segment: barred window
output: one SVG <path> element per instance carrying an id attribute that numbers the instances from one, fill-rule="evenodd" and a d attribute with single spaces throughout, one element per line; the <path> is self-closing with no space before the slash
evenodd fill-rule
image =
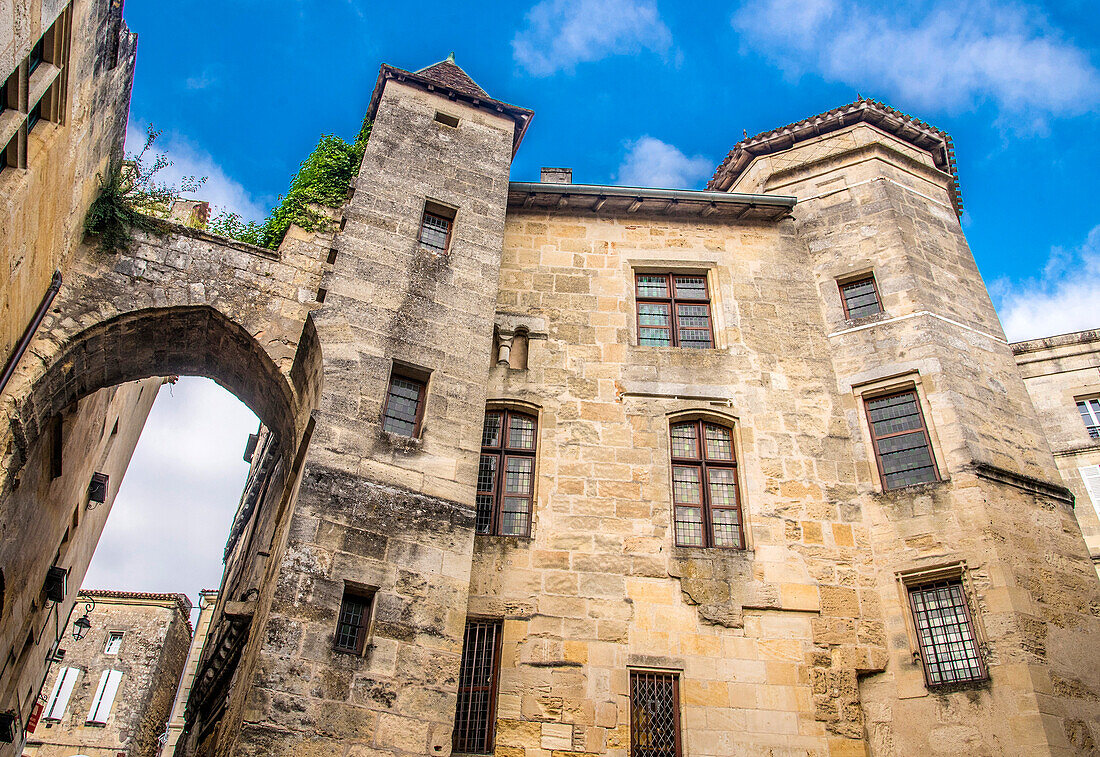
<path id="1" fill-rule="evenodd" d="M 426 248 L 437 253 L 445 253 L 448 249 L 456 213 L 453 209 L 431 201 L 426 201 L 422 217 L 418 237 L 419 242 Z"/>
<path id="2" fill-rule="evenodd" d="M 962 582 L 957 579 L 910 587 L 908 593 L 917 633 L 920 652 L 927 685 L 934 686 L 983 680 L 988 676 L 979 652 L 974 626 L 966 600 Z"/>
<path id="3" fill-rule="evenodd" d="M 338 619 L 334 645 L 336 650 L 361 655 L 365 651 L 374 592 L 367 590 L 360 590 L 345 588 Z"/>
<path id="4" fill-rule="evenodd" d="M 865 403 L 877 462 L 884 489 L 892 489 L 939 480 L 928 434 L 915 389 L 867 399 Z"/>
<path id="5" fill-rule="evenodd" d="M 704 349 L 713 347 L 713 338 L 708 288 L 705 275 L 694 275 L 638 273 L 636 277 L 636 292 L 639 345 L 665 346 Z"/>
<path id="6" fill-rule="evenodd" d="M 844 309 L 845 317 L 849 319 L 858 319 L 883 312 L 880 301 L 875 280 L 873 275 L 868 275 L 860 278 L 843 282 L 839 284 Z"/>
<path id="7" fill-rule="evenodd" d="M 483 620 L 470 620 L 466 625 L 460 668 L 455 725 L 452 738 L 452 751 L 456 753 L 479 754 L 491 754 L 493 750 L 496 714 L 496 704 L 501 638 L 501 621 Z"/>
<path id="8" fill-rule="evenodd" d="M 485 415 L 476 497 L 477 509 L 476 529 L 478 533 L 512 536 L 529 536 L 533 497 L 537 420 L 533 415 L 506 410 L 490 410 Z"/>
<path id="9" fill-rule="evenodd" d="M 1100 398 L 1090 398 L 1088 399 L 1078 400 L 1076 404 L 1089 435 L 1092 439 L 1100 439 Z"/>
<path id="10" fill-rule="evenodd" d="M 678 680 L 677 674 L 630 671 L 630 728 L 631 746 L 630 757 L 681 757 L 681 747 Z"/>
<path id="11" fill-rule="evenodd" d="M 383 413 L 383 428 L 386 432 L 412 437 L 418 436 L 422 419 L 426 382 L 396 373 L 392 373 L 390 380 L 385 407 Z"/>
<path id="12" fill-rule="evenodd" d="M 744 548 L 743 522 L 738 493 L 736 462 L 731 428 L 702 420 L 671 424 L 671 446 L 675 542 L 678 546 Z"/>

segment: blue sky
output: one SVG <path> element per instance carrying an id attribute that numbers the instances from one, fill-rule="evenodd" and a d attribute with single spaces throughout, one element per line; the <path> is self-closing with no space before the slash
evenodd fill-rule
<path id="1" fill-rule="evenodd" d="M 159 144 L 174 162 L 172 173 L 208 176 L 201 197 L 254 219 L 264 216 L 323 132 L 352 137 L 359 127 L 381 62 L 416 70 L 455 52 L 459 64 L 494 97 L 534 109 L 536 116 L 513 165 L 513 180 L 537 180 L 540 165 L 572 166 L 575 181 L 701 188 L 744 131 L 752 135 L 844 104 L 862 93 L 927 121 L 954 136 L 965 209 L 963 226 L 1011 340 L 1100 326 L 1100 217 L 1094 185 L 1100 172 L 1100 20 L 1093 0 L 1040 4 L 945 0 L 887 3 L 850 0 L 758 0 L 690 3 L 655 0 L 527 0 L 515 2 L 419 2 L 410 7 L 355 0 L 229 0 L 166 5 L 158 0 L 130 0 L 124 9 L 129 26 L 140 35 L 131 113 L 131 134 L 151 123 L 165 132 Z M 144 516 L 119 516 L 154 496 L 151 482 L 172 489 L 138 454 L 109 527 Z M 190 424 L 196 433 L 230 437 L 241 449 L 255 419 L 242 415 L 232 427 Z M 227 476 L 212 469 L 225 499 L 218 524 L 235 505 L 244 473 Z M 160 404 L 209 396 L 217 387 L 185 381 Z M 193 444 L 166 439 L 180 425 L 149 426 L 142 445 Z M 123 566 L 94 578 L 117 582 L 137 569 Z M 207 475 L 200 462 L 180 483 Z"/>

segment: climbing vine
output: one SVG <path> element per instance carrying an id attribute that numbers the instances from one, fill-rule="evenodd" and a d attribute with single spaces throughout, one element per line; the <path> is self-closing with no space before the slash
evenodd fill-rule
<path id="1" fill-rule="evenodd" d="M 337 209 L 345 203 L 350 185 L 358 173 L 371 128 L 371 122 L 365 119 L 355 141 L 349 142 L 335 135 L 323 135 L 309 157 L 302 163 L 287 192 L 262 223 L 244 222 L 237 213 L 222 212 L 207 225 L 210 232 L 249 243 L 277 250 L 291 223 L 309 231 L 330 231 L 333 223 L 329 217 L 315 209 L 315 205 Z"/>

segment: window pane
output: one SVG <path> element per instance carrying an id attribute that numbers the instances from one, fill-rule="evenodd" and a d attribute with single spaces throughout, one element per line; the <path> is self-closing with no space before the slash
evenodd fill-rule
<path id="1" fill-rule="evenodd" d="M 385 417 L 383 421 L 383 429 L 388 432 L 414 437 L 416 429 L 416 418 L 423 384 L 394 374 L 391 379 Z"/>
<path id="2" fill-rule="evenodd" d="M 506 460 L 504 490 L 506 494 L 515 494 L 530 495 L 533 490 L 533 479 L 534 459 L 530 457 L 516 457 L 508 456 Z"/>
<path id="3" fill-rule="evenodd" d="M 535 446 L 535 419 L 529 416 L 516 414 L 509 415 L 508 448 L 515 449 L 533 450 Z"/>
<path id="4" fill-rule="evenodd" d="M 980 659 L 975 635 L 965 608 L 965 601 L 961 582 L 952 581 L 930 586 L 911 589 L 910 595 L 922 658 L 928 682 L 932 685 L 978 680 L 985 678 Z"/>
<path id="5" fill-rule="evenodd" d="M 489 494 L 476 494 L 476 519 L 475 528 L 477 533 L 486 534 L 490 533 L 494 496 Z"/>
<path id="6" fill-rule="evenodd" d="M 741 539 L 739 520 L 739 511 L 735 509 L 713 509 L 712 514 L 712 524 L 714 535 L 715 546 L 739 549 L 743 547 Z"/>
<path id="7" fill-rule="evenodd" d="M 345 594 L 341 608 L 335 642 L 335 646 L 339 649 L 357 653 L 361 651 L 359 644 L 363 627 L 367 619 L 367 600 L 362 597 Z"/>
<path id="8" fill-rule="evenodd" d="M 705 305 L 691 305 L 677 304 L 678 333 L 680 346 L 688 348 L 708 348 L 712 346 L 710 331 L 709 307 Z"/>
<path id="9" fill-rule="evenodd" d="M 530 507 L 530 500 L 522 497 L 505 497 L 502 503 L 501 514 L 501 535 L 526 536 L 528 532 L 528 527 Z"/>
<path id="10" fill-rule="evenodd" d="M 447 238 L 451 223 L 449 220 L 426 212 L 423 218 L 420 237 L 420 241 L 427 246 L 440 250 L 446 249 Z"/>
<path id="11" fill-rule="evenodd" d="M 699 458 L 697 424 L 693 422 L 673 425 L 671 428 L 672 456 L 679 458 Z"/>
<path id="12" fill-rule="evenodd" d="M 879 437 L 923 427 L 915 392 L 906 392 L 901 394 L 869 400 L 867 406 L 874 429 L 875 436 Z"/>
<path id="13" fill-rule="evenodd" d="M 674 276 L 675 296 L 678 299 L 707 300 L 706 281 L 704 276 Z"/>
<path id="14" fill-rule="evenodd" d="M 708 480 L 711 506 L 715 508 L 732 507 L 737 507 L 736 484 L 736 474 L 733 468 L 708 468 Z"/>
<path id="15" fill-rule="evenodd" d="M 645 346 L 671 346 L 670 330 L 665 329 L 647 328 L 640 328 L 639 333 L 639 344 Z"/>
<path id="16" fill-rule="evenodd" d="M 706 456 L 708 460 L 733 461 L 733 454 L 731 430 L 721 426 L 706 424 L 704 430 L 706 445 Z"/>
<path id="17" fill-rule="evenodd" d="M 937 480 L 930 451 L 923 430 L 912 433 L 896 436 L 878 441 L 879 453 L 886 486 L 892 488 Z"/>
<path id="18" fill-rule="evenodd" d="M 676 544 L 682 546 L 704 546 L 702 511 L 700 507 L 686 507 L 676 506 L 675 513 Z"/>
<path id="19" fill-rule="evenodd" d="M 677 465 L 673 467 L 673 491 L 674 503 L 696 505 L 702 503 L 700 481 L 700 468 Z"/>
<path id="20" fill-rule="evenodd" d="M 501 413 L 487 413 L 484 420 L 482 446 L 487 447 L 500 447 L 500 442 L 501 422 L 502 418 Z"/>
<path id="21" fill-rule="evenodd" d="M 841 292 L 845 302 L 849 318 L 854 319 L 876 314 L 882 311 L 872 279 L 868 278 L 841 285 Z"/>
<path id="22" fill-rule="evenodd" d="M 644 297 L 668 298 L 669 296 L 667 276 L 661 275 L 653 275 L 639 274 L 636 279 L 637 283 L 637 297 Z"/>
<path id="23" fill-rule="evenodd" d="M 665 303 L 642 302 L 638 304 L 638 318 L 639 326 L 644 327 L 657 327 L 666 329 L 670 327 L 669 305 Z"/>
<path id="24" fill-rule="evenodd" d="M 675 674 L 639 672 L 630 672 L 630 721 L 631 757 L 679 757 L 678 718 L 679 707 Z"/>

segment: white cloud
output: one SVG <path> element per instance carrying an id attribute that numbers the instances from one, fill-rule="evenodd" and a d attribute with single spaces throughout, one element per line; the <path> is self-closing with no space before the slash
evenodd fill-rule
<path id="1" fill-rule="evenodd" d="M 617 183 L 626 186 L 669 188 L 695 188 L 711 175 L 715 166 L 715 162 L 700 155 L 689 157 L 674 146 L 647 135 L 626 144 L 627 153 L 617 173 Z"/>
<path id="2" fill-rule="evenodd" d="M 990 289 L 1006 334 L 1011 341 L 1019 341 L 1090 329 L 1100 328 L 1100 279 L 1096 275 L 1100 268 L 1100 226 L 1095 226 L 1081 246 L 1071 250 L 1060 248 L 1053 249 L 1041 277 L 1018 282 L 1001 279 L 993 282 Z"/>
<path id="3" fill-rule="evenodd" d="M 813 72 L 829 80 L 845 83 L 867 95 L 880 93 L 903 104 L 927 110 L 956 112 L 973 108 L 985 101 L 994 101 L 1003 111 L 1023 116 L 1025 128 L 1052 112 L 1087 113 L 1100 99 L 1100 74 L 1085 52 L 1052 26 L 1042 13 L 1019 4 L 980 0 L 961 3 L 950 0 L 918 0 L 884 4 L 847 0 L 747 0 L 731 19 L 744 45 L 766 56 L 792 76 Z"/>
<path id="4" fill-rule="evenodd" d="M 223 209 L 237 213 L 247 220 L 261 220 L 267 215 L 267 209 L 255 200 L 241 184 L 227 175 L 211 154 L 194 144 L 184 136 L 177 133 L 163 132 L 155 142 L 147 158 L 151 163 L 154 153 L 163 153 L 172 164 L 157 174 L 157 180 L 179 187 L 183 177 L 207 177 L 205 182 L 192 198 L 208 201 L 215 209 L 214 214 Z M 146 124 L 130 122 L 127 129 L 126 149 L 127 155 L 140 152 L 146 138 Z"/>
<path id="5" fill-rule="evenodd" d="M 534 76 L 545 76 L 560 70 L 572 71 L 577 63 L 597 61 L 613 55 L 637 53 L 643 49 L 663 53 L 669 49 L 672 39 L 671 33 L 661 19 L 654 0 L 543 0 L 530 9 L 526 17 L 527 26 L 514 37 L 512 43 L 514 60 Z"/>
<path id="6" fill-rule="evenodd" d="M 196 604 L 198 590 L 219 587 L 222 572 L 222 552 L 249 468 L 242 458 L 248 434 L 255 432 L 259 422 L 253 413 L 235 397 L 208 379 L 186 377 L 161 389 L 122 484 L 84 582 L 84 588 L 187 593 Z"/>

